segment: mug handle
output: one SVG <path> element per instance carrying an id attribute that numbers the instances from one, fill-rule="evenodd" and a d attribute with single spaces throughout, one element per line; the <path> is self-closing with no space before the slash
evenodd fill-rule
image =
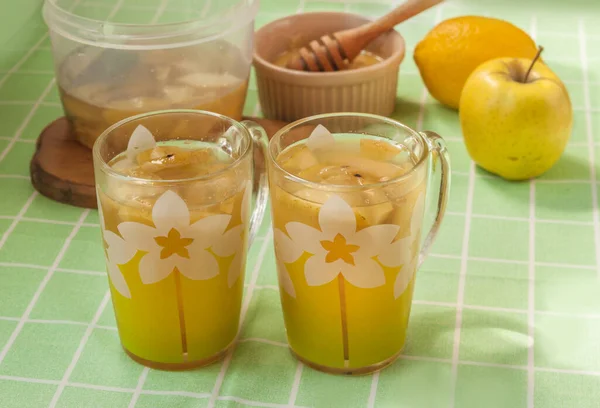
<path id="1" fill-rule="evenodd" d="M 250 220 L 249 245 L 251 245 L 259 229 L 264 217 L 267 204 L 269 187 L 268 183 L 266 167 L 266 160 L 268 152 L 268 137 L 266 131 L 259 125 L 255 122 L 247 120 L 241 122 L 244 127 L 248 130 L 251 136 L 253 150 L 258 150 L 263 158 L 263 166 L 257 166 L 256 155 L 253 154 L 253 188 L 254 210 Z M 254 172 L 260 171 L 257 189 L 254 189 Z"/>
<path id="2" fill-rule="evenodd" d="M 432 167 L 432 171 L 436 171 L 436 163 L 439 159 L 441 165 L 440 168 L 441 175 L 440 188 L 437 205 L 437 210 L 434 222 L 422 246 L 418 261 L 418 267 L 420 267 L 426 257 L 437 234 L 446 210 L 447 203 L 450 189 L 450 180 L 451 170 L 450 159 L 446 144 L 442 137 L 435 132 L 427 131 L 423 131 L 419 133 L 425 139 L 431 154 L 433 162 Z"/>

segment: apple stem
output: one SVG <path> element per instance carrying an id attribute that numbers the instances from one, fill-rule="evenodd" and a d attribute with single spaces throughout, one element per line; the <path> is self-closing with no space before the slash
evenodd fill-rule
<path id="1" fill-rule="evenodd" d="M 538 50 L 527 71 L 523 80 L 523 83 L 527 83 L 528 77 L 533 68 L 535 64 L 538 60 L 539 59 L 544 48 L 541 45 L 540 47 L 539 45 Z"/>

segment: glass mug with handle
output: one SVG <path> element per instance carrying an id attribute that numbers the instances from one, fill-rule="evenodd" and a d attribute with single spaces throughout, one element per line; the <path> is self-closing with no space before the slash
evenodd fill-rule
<path id="1" fill-rule="evenodd" d="M 414 285 L 415 272 L 425 257 L 442 221 L 449 191 L 450 163 L 444 142 L 436 133 L 418 132 L 389 118 L 359 113 L 338 113 L 315 116 L 297 121 L 280 130 L 270 141 L 268 159 L 274 242 L 282 305 L 288 339 L 293 354 L 304 363 L 322 371 L 344 374 L 363 374 L 377 370 L 391 363 L 402 351 L 405 341 Z M 431 229 L 421 246 L 425 203 L 431 176 L 437 167 L 441 172 L 437 213 Z"/>
<path id="2" fill-rule="evenodd" d="M 234 342 L 238 331 L 247 249 L 263 218 L 268 194 L 265 170 L 258 175 L 255 210 L 250 216 L 253 191 L 254 148 L 266 155 L 267 137 L 263 129 L 251 122 L 239 123 L 227 117 L 207 112 L 188 110 L 171 110 L 138 115 L 115 124 L 100 136 L 93 149 L 97 196 L 112 300 L 121 342 L 126 352 L 138 362 L 155 368 L 182 369 L 209 364 L 223 356 Z"/>

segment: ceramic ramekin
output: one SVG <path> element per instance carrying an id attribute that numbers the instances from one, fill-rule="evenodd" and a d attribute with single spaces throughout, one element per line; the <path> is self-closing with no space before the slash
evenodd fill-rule
<path id="1" fill-rule="evenodd" d="M 271 62 L 284 52 L 301 46 L 325 34 L 361 25 L 370 21 L 364 17 L 348 13 L 330 12 L 318 12 L 293 15 L 269 23 L 256 32 L 254 58 L 260 101 L 263 113 L 267 118 L 288 121 L 293 121 L 312 115 L 336 112 L 362 112 L 388 116 L 394 111 L 399 68 L 405 54 L 405 42 L 401 35 L 393 30 L 382 35 L 370 44 L 367 49 L 385 59 L 380 63 L 359 69 L 333 72 L 307 72 L 292 70 L 277 66 Z"/>

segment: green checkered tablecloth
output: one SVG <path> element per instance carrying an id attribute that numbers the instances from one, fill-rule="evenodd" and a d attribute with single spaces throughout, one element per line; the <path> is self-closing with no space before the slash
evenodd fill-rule
<path id="1" fill-rule="evenodd" d="M 3 0 L 0 9 L 0 408 L 52 407 L 92 408 L 149 407 L 279 407 L 544 408 L 600 408 L 600 225 L 598 207 L 600 136 L 600 6 L 597 1 L 451 0 L 399 27 L 410 48 L 401 69 L 397 109 L 393 116 L 411 126 L 436 130 L 447 138 L 453 161 L 453 190 L 447 216 L 433 252 L 419 272 L 406 350 L 399 361 L 379 374 L 353 378 L 326 375 L 302 366 L 287 351 L 268 218 L 249 254 L 241 342 L 225 361 L 204 369 L 179 373 L 152 371 L 131 361 L 121 350 L 110 301 L 101 250 L 97 212 L 57 204 L 35 193 L 29 181 L 29 164 L 36 138 L 47 123 L 62 114 L 53 74 L 50 45 L 40 14 L 41 0 Z M 480 172 L 467 157 L 456 113 L 437 104 L 426 92 L 411 56 L 413 47 L 436 22 L 468 13 L 503 17 L 527 30 L 546 48 L 544 59 L 568 85 L 575 112 L 575 126 L 567 151 L 555 168 L 533 183 L 508 183 Z M 345 10 L 377 17 L 391 8 L 391 0 L 314 1 L 310 0 L 262 0 L 257 26 L 290 13 L 318 10 Z M 159 10 L 167 11 L 182 0 L 81 0 L 78 11 L 98 18 L 152 20 Z M 245 113 L 260 114 L 255 80 L 251 83 Z"/>

